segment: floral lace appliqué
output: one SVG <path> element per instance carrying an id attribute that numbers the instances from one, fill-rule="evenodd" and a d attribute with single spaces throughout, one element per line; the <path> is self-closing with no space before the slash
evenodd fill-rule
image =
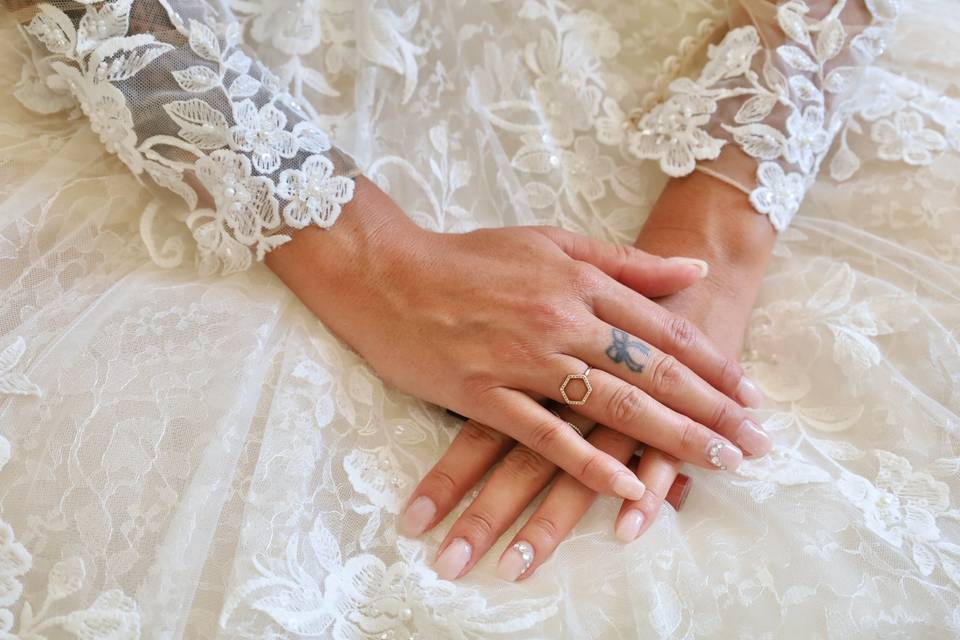
<path id="1" fill-rule="evenodd" d="M 329 228 L 353 194 L 355 168 L 347 157 L 331 146 L 328 136 L 307 118 L 307 110 L 281 88 L 279 79 L 242 49 L 240 24 L 215 15 L 208 5 L 152 0 L 134 6 L 150 17 L 148 25 L 138 21 L 131 30 L 131 0 L 113 0 L 67 11 L 43 3 L 25 31 L 54 55 L 29 61 L 32 76 L 42 77 L 42 69 L 50 69 L 46 84 L 73 96 L 108 150 L 117 155 L 137 175 L 148 174 L 155 182 L 179 194 L 194 212 L 186 220 L 198 246 L 198 260 L 202 272 L 243 270 L 251 264 L 251 251 L 260 261 L 268 251 L 290 240 L 281 231 L 280 208 L 289 227 L 300 228 L 312 224 Z M 207 196 L 213 200 L 213 208 L 196 209 Z M 161 110 L 149 105 L 163 95 Z M 133 95 L 138 100 L 135 112 L 130 109 Z M 326 156 L 310 154 L 335 154 L 336 162 Z M 196 192 L 197 182 L 207 193 Z"/>

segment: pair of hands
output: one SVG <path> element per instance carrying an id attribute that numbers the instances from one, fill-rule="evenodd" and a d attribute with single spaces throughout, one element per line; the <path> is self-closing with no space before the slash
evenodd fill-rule
<path id="1" fill-rule="evenodd" d="M 358 351 L 385 380 L 403 390 L 474 419 L 458 440 L 481 475 L 506 448 L 508 440 L 475 425 L 484 424 L 528 447 L 514 449 L 508 457 L 537 472 L 525 489 L 531 500 L 559 466 L 586 489 L 637 501 L 647 500 L 645 484 L 624 465 L 640 440 L 667 453 L 671 464 L 684 460 L 709 468 L 735 468 L 745 451 L 759 455 L 769 450 L 769 440 L 743 409 L 758 396 L 737 363 L 708 341 L 697 326 L 637 293 L 659 296 L 681 290 L 705 276 L 703 265 L 687 259 L 669 260 L 552 229 L 530 228 L 487 230 L 461 235 L 434 234 L 417 228 L 380 190 L 361 178 L 354 203 L 333 231 L 305 230 L 268 257 L 268 264 L 326 325 Z M 441 555 L 437 571 L 449 578 L 461 575 L 487 548 L 463 538 L 452 538 Z M 569 374 L 583 374 L 589 367 L 592 392 L 576 413 L 554 414 L 537 400 L 564 401 L 561 385 Z M 410 506 L 425 528 L 436 523 L 457 500 L 457 487 L 448 482 L 452 499 L 426 506 L 419 494 Z M 517 514 L 504 513 L 488 531 L 489 547 Z M 607 424 L 584 439 L 568 423 L 576 421 Z M 643 526 L 634 516 L 630 529 Z"/>

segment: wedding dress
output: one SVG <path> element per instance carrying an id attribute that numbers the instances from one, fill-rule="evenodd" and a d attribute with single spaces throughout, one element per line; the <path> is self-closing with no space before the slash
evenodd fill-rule
<path id="1" fill-rule="evenodd" d="M 162 0 L 52 1 L 27 9 L 13 1 L 0 40 L 0 114 L 0 638 L 647 638 L 943 638 L 960 636 L 960 89 L 960 49 L 946 45 L 960 35 L 960 11 L 951 0 L 868 0 L 831 14 L 817 1 L 761 2 L 561 0 Z M 692 471 L 696 486 L 680 515 L 668 509 L 642 538 L 624 547 L 611 534 L 619 502 L 601 500 L 533 578 L 507 585 L 493 575 L 499 545 L 464 580 L 444 582 L 429 568 L 444 525 L 419 541 L 398 537 L 395 519 L 408 494 L 450 441 L 457 423 L 435 408 L 388 388 L 257 261 L 299 227 L 333 225 L 351 197 L 358 166 L 421 225 L 441 231 L 539 222 L 628 243 L 667 179 L 699 169 L 741 188 L 781 234 L 750 328 L 743 362 L 769 399 L 758 415 L 777 443 L 773 453 L 726 474 Z"/>

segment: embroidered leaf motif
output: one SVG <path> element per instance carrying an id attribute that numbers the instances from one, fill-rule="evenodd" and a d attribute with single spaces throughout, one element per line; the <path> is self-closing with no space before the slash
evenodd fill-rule
<path id="1" fill-rule="evenodd" d="M 91 56 L 89 68 L 94 70 L 94 80 L 99 81 L 116 82 L 128 79 L 138 73 L 155 60 L 164 54 L 173 50 L 172 45 L 159 42 L 150 34 L 140 34 L 131 36 L 113 38 L 98 46 Z"/>
<path id="2" fill-rule="evenodd" d="M 221 51 L 219 42 L 213 31 L 207 26 L 195 20 L 190 20 L 190 28 L 189 43 L 194 52 L 201 57 L 214 62 L 219 62 L 221 57 Z"/>
<path id="3" fill-rule="evenodd" d="M 73 51 L 76 45 L 76 31 L 70 18 L 62 11 L 48 4 L 44 3 L 38 7 L 38 12 L 26 29 L 27 32 L 36 37 L 53 53 L 65 54 Z"/>
<path id="4" fill-rule="evenodd" d="M 811 43 L 806 24 L 802 16 L 797 11 L 797 5 L 789 4 L 782 5 L 778 11 L 777 18 L 779 25 L 786 35 L 799 44 L 809 47 Z"/>
<path id="5" fill-rule="evenodd" d="M 205 102 L 196 98 L 185 101 L 174 101 L 162 107 L 181 128 L 178 135 L 202 149 L 219 149 L 227 144 L 228 136 L 228 130 L 226 116 Z"/>
<path id="6" fill-rule="evenodd" d="M 239 74 L 245 74 L 249 72 L 252 62 L 251 58 L 241 51 L 237 50 L 232 53 L 228 58 L 225 63 L 228 68 Z"/>
<path id="7" fill-rule="evenodd" d="M 768 160 L 772 160 L 781 156 L 786 146 L 786 140 L 784 134 L 770 126 L 762 124 L 751 124 L 741 127 L 734 127 L 724 126 L 734 137 L 735 141 L 742 147 L 744 151 L 753 157 Z"/>
<path id="8" fill-rule="evenodd" d="M 229 91 L 230 97 L 234 99 L 251 97 L 258 93 L 261 87 L 261 83 L 249 75 L 244 74 L 237 77 L 231 84 Z"/>
<path id="9" fill-rule="evenodd" d="M 790 77 L 789 84 L 792 90 L 796 95 L 798 99 L 802 101 L 822 103 L 823 97 L 821 93 L 817 88 L 807 77 L 800 75 L 795 75 Z"/>
<path id="10" fill-rule="evenodd" d="M 172 72 L 174 77 L 180 86 L 186 91 L 193 93 L 202 93 L 218 86 L 220 82 L 220 76 L 211 68 L 200 65 L 196 65 L 186 69 Z"/>
<path id="11" fill-rule="evenodd" d="M 835 19 L 828 22 L 823 29 L 818 35 L 816 45 L 816 51 L 818 60 L 822 63 L 833 58 L 839 54 L 843 47 L 845 40 L 845 32 L 842 23 Z"/>
<path id="12" fill-rule="evenodd" d="M 776 103 L 776 96 L 771 94 L 758 94 L 747 100 L 740 108 L 735 116 L 735 122 L 742 124 L 759 122 L 768 116 Z"/>
<path id="13" fill-rule="evenodd" d="M 796 46 L 788 45 L 777 47 L 777 52 L 787 65 L 795 69 L 802 71 L 814 72 L 819 69 L 818 65 L 805 53 Z"/>
<path id="14" fill-rule="evenodd" d="M 106 3 L 99 9 L 94 6 L 89 6 L 84 16 L 80 19 L 77 37 L 77 52 L 81 54 L 91 51 L 101 42 L 110 38 L 126 35 L 129 28 L 129 17 L 132 0 L 117 0 L 116 2 Z"/>
<path id="15" fill-rule="evenodd" d="M 18 337 L 14 342 L 0 353 L 0 394 L 25 395 L 40 395 L 40 390 L 22 374 L 18 373 L 13 370 L 19 363 L 26 350 L 26 342 L 22 337 Z"/>

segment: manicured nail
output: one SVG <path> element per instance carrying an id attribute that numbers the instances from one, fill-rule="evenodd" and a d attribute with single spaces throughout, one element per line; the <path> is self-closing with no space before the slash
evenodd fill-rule
<path id="1" fill-rule="evenodd" d="M 433 520 L 437 511 L 437 506 L 428 496 L 421 496 L 408 505 L 408 506 L 402 515 L 398 524 L 398 529 L 402 535 L 409 537 L 417 537 L 421 535 Z"/>
<path id="2" fill-rule="evenodd" d="M 677 512 L 681 509 L 689 493 L 692 486 L 692 479 L 688 476 L 684 474 L 679 474 L 667 494 L 665 499 Z"/>
<path id="3" fill-rule="evenodd" d="M 637 538 L 645 520 L 644 514 L 639 509 L 630 509 L 622 515 L 617 524 L 615 530 L 615 535 L 621 542 L 626 543 L 631 542 Z"/>
<path id="4" fill-rule="evenodd" d="M 701 279 L 706 278 L 709 273 L 709 267 L 708 263 L 702 260 L 688 257 L 674 257 L 668 258 L 668 262 L 676 264 L 696 266 L 699 271 Z"/>
<path id="5" fill-rule="evenodd" d="M 708 456 L 710 463 L 721 470 L 734 470 L 739 466 L 743 459 L 743 454 L 738 448 L 722 440 L 713 439 L 708 447 Z"/>
<path id="6" fill-rule="evenodd" d="M 754 456 L 763 456 L 770 452 L 773 446 L 770 438 L 761 428 L 761 427 L 751 420 L 744 420 L 736 432 L 733 439 L 742 450 Z"/>
<path id="7" fill-rule="evenodd" d="M 633 501 L 640 500 L 643 496 L 646 490 L 645 485 L 633 474 L 625 471 L 617 473 L 613 480 L 612 487 L 613 491 L 620 497 Z"/>
<path id="8" fill-rule="evenodd" d="M 763 405 L 764 397 L 756 385 L 745 376 L 743 375 L 735 393 L 740 403 L 750 408 L 758 408 Z"/>
<path id="9" fill-rule="evenodd" d="M 506 581 L 513 582 L 517 581 L 531 566 L 535 556 L 535 551 L 531 544 L 526 541 L 519 541 L 513 545 L 504 553 L 499 562 L 497 568 L 497 573 L 498 577 Z"/>
<path id="10" fill-rule="evenodd" d="M 433 568 L 440 578 L 447 580 L 453 580 L 457 578 L 470 560 L 472 553 L 472 546 L 465 540 L 461 538 L 456 538 L 447 546 L 437 559 L 434 564 Z"/>

